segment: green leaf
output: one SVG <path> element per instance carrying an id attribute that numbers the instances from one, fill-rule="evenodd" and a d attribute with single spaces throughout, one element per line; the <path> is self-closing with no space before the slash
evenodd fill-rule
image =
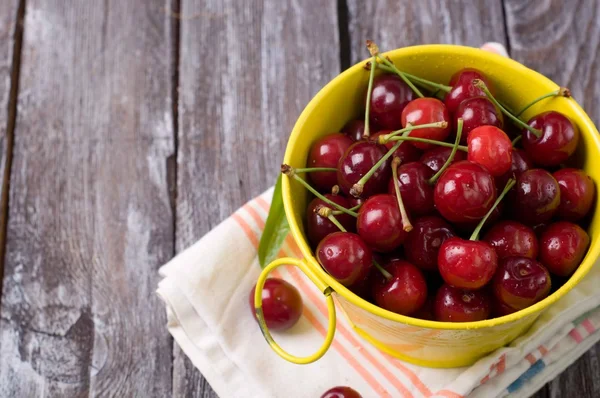
<path id="1" fill-rule="evenodd" d="M 258 259 L 262 269 L 275 259 L 283 242 L 289 231 L 289 225 L 284 210 L 281 185 L 282 177 L 281 173 L 277 180 L 274 191 L 270 209 L 261 238 L 258 250 Z"/>

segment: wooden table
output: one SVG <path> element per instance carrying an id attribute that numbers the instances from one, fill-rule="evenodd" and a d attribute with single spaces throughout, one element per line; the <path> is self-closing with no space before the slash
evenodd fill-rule
<path id="1" fill-rule="evenodd" d="M 154 293 L 158 280 L 157 269 L 244 203 L 274 182 L 290 129 L 306 103 L 329 80 L 350 65 L 368 56 L 363 43 L 366 38 L 374 38 L 384 50 L 421 43 L 460 43 L 476 47 L 489 40 L 505 43 L 512 57 L 569 87 L 597 123 L 600 117 L 600 3 L 593 0 L 571 1 L 492 0 L 488 1 L 341 0 L 271 1 L 213 0 L 115 1 L 1 0 L 0 9 L 0 174 L 3 178 L 0 199 L 0 257 L 3 270 L 0 330 L 0 397 L 61 396 L 178 396 L 214 397 L 214 392 L 166 333 L 164 308 Z M 539 391 L 538 396 L 600 397 L 600 349 L 597 345 L 554 381 Z"/>

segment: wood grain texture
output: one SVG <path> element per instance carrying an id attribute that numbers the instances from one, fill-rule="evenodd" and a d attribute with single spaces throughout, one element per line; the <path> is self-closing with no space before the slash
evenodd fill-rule
<path id="1" fill-rule="evenodd" d="M 595 0 L 572 1 L 550 0 L 531 2 L 524 0 L 505 0 L 507 31 L 513 58 L 542 73 L 561 85 L 569 87 L 578 101 L 597 125 L 600 121 L 600 67 L 598 63 L 600 47 L 600 3 Z M 556 397 L 570 396 L 583 397 L 600 397 L 600 345 L 596 345 L 539 393 L 539 397 L 545 396 Z"/>
<path id="2" fill-rule="evenodd" d="M 158 280 L 157 268 L 173 255 L 173 221 L 167 186 L 166 159 L 173 153 L 171 23 L 164 3 L 140 0 L 79 2 L 28 0 L 21 60 L 20 87 L 10 191 L 10 204 L 0 328 L 0 397 L 58 396 L 63 397 L 94 396 L 168 396 L 172 390 L 171 372 L 172 342 L 165 330 L 164 308 L 154 293 Z"/>
<path id="3" fill-rule="evenodd" d="M 488 41 L 505 42 L 504 20 L 501 0 L 480 1 L 476 0 L 429 0 L 425 1 L 401 0 L 379 0 L 375 1 L 347 0 L 351 61 L 352 65 L 369 56 L 364 44 L 366 39 L 374 40 L 383 51 L 412 45 L 438 43 L 479 46 Z"/>
<path id="4" fill-rule="evenodd" d="M 212 0 L 203 2 L 181 0 L 179 98 L 179 132 L 176 247 L 179 252 L 198 239 L 245 202 L 274 184 L 289 134 L 299 114 L 315 93 L 340 71 L 336 2 L 328 0 L 290 1 L 258 1 Z M 215 396 L 177 346 L 174 350 L 173 396 Z"/>

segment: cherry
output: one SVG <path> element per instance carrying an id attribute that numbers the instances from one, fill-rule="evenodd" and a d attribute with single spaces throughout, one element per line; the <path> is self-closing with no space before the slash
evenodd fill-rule
<path id="1" fill-rule="evenodd" d="M 492 176 L 497 177 L 501 176 L 510 170 L 512 163 L 512 142 L 504 132 L 498 128 L 493 126 L 481 126 L 472 130 L 467 139 L 468 147 L 468 160 L 486 167 Z"/>
<path id="2" fill-rule="evenodd" d="M 468 138 L 473 130 L 479 127 L 486 126 L 493 126 L 502 129 L 504 124 L 502 114 L 488 98 L 484 97 L 475 97 L 466 100 L 461 103 L 454 114 L 454 126 L 456 126 L 457 121 L 460 117 L 464 120 L 463 135 L 462 142 L 466 143 Z"/>
<path id="3" fill-rule="evenodd" d="M 538 253 L 538 241 L 535 233 L 533 229 L 515 221 L 503 221 L 494 225 L 485 235 L 483 240 L 489 243 L 495 250 L 499 259 L 516 256 L 531 258 L 536 260 Z"/>
<path id="4" fill-rule="evenodd" d="M 543 265 L 532 259 L 524 257 L 509 257 L 502 260 L 493 281 L 493 293 L 497 301 L 510 309 L 519 310 L 529 307 L 547 296 L 551 287 L 551 279 L 549 273 Z M 507 309 L 500 306 L 500 310 L 508 313 Z"/>
<path id="5" fill-rule="evenodd" d="M 450 119 L 449 114 L 444 104 L 440 101 L 434 98 L 417 98 L 407 104 L 402 113 L 401 118 L 403 127 L 407 127 L 409 124 L 413 126 L 439 122 L 446 122 L 446 127 L 435 127 L 412 130 L 409 135 L 413 137 L 444 141 L 449 135 L 451 130 L 449 122 Z M 411 142 L 412 145 L 423 150 L 430 148 L 433 145 L 420 142 Z"/>
<path id="6" fill-rule="evenodd" d="M 336 232 L 325 237 L 319 244 L 316 251 L 317 258 L 325 270 L 333 277 L 345 286 L 351 286 L 366 277 L 372 265 L 372 256 L 371 251 L 366 244 L 358 235 L 348 232 Z"/>
<path id="7" fill-rule="evenodd" d="M 436 320 L 443 322 L 472 322 L 484 320 L 490 317 L 491 309 L 491 300 L 485 290 L 471 291 L 451 286 L 446 284 L 439 289 L 436 296 L 434 304 L 434 311 Z"/>
<path id="8" fill-rule="evenodd" d="M 349 194 L 354 185 L 364 176 L 366 175 L 377 162 L 385 156 L 386 152 L 385 147 L 369 141 L 359 141 L 350 146 L 341 158 L 338 164 L 337 180 L 340 188 L 344 193 Z M 383 193 L 386 189 L 386 184 L 390 177 L 390 161 L 385 161 L 376 170 L 364 185 L 360 196 L 367 197 L 377 193 Z"/>
<path id="9" fill-rule="evenodd" d="M 306 211 L 306 232 L 310 243 L 315 246 L 326 236 L 332 233 L 339 231 L 339 228 L 335 225 L 327 218 L 320 215 L 317 212 L 320 207 L 327 207 L 335 211 L 335 208 L 318 198 L 314 198 L 309 204 Z M 347 230 L 354 231 L 356 223 L 355 217 L 343 213 L 335 216 L 337 219 Z M 352 205 L 348 198 L 338 195 L 326 194 L 325 197 L 345 208 L 351 208 Z"/>
<path id="10" fill-rule="evenodd" d="M 433 193 L 433 189 L 428 180 L 435 174 L 428 167 L 419 162 L 412 162 L 401 165 L 398 169 L 398 177 L 397 179 L 404 204 L 408 212 L 416 216 L 425 215 L 430 213 L 434 210 Z M 388 184 L 388 193 L 395 195 L 394 179 L 392 177 Z"/>
<path id="11" fill-rule="evenodd" d="M 512 208 L 515 214 L 515 218 L 529 225 L 533 225 L 546 222 L 550 220 L 556 212 L 560 203 L 560 189 L 558 184 L 554 177 L 548 172 L 542 169 L 531 169 L 522 173 L 517 179 L 516 188 L 512 197 Z"/>
<path id="12" fill-rule="evenodd" d="M 439 249 L 443 242 L 448 239 L 456 235 L 449 224 L 441 218 L 436 216 L 427 216 L 417 219 L 413 224 L 413 230 L 408 233 L 404 245 L 407 260 L 423 270 L 437 270 L 437 262 Z"/>
<path id="13" fill-rule="evenodd" d="M 492 300 L 492 313 L 494 317 L 500 317 L 511 314 L 518 311 L 517 309 L 514 309 L 510 307 L 502 302 L 498 300 Z"/>
<path id="14" fill-rule="evenodd" d="M 429 320 L 433 321 L 435 320 L 434 305 L 434 297 L 429 296 L 426 300 L 422 307 L 411 315 L 411 317 L 425 320 Z"/>
<path id="15" fill-rule="evenodd" d="M 438 257 L 438 267 L 441 275 L 446 282 L 453 286 L 466 289 L 479 289 L 488 283 L 493 276 L 496 270 L 498 260 L 497 255 L 493 247 L 486 242 L 481 241 L 467 240 L 457 237 L 453 237 L 444 241 L 439 250 Z"/>
<path id="16" fill-rule="evenodd" d="M 569 276 L 577 269 L 586 253 L 590 242 L 587 232 L 577 225 L 566 221 L 562 221 L 549 225 L 543 232 L 540 239 L 540 248 L 539 259 L 548 269 L 552 273 L 559 276 Z"/>
<path id="17" fill-rule="evenodd" d="M 342 129 L 341 132 L 347 136 L 354 141 L 362 141 L 363 137 L 365 126 L 364 120 L 352 120 L 345 125 Z M 375 129 L 375 126 L 371 125 L 371 129 Z"/>
<path id="18" fill-rule="evenodd" d="M 496 198 L 496 188 L 491 174 L 481 165 L 468 161 L 460 161 L 451 165 L 439 179 L 434 190 L 434 202 L 437 209 L 446 220 L 459 223 L 465 223 L 481 219 L 491 208 Z"/>
<path id="19" fill-rule="evenodd" d="M 336 168 L 340 159 L 353 142 L 348 136 L 338 133 L 334 133 L 319 139 L 313 144 L 308 155 L 307 167 L 312 168 L 319 168 L 323 167 L 330 168 Z M 337 183 L 337 175 L 335 171 L 319 171 L 310 173 L 310 178 L 314 186 L 321 191 L 330 191 L 333 186 Z"/>
<path id="20" fill-rule="evenodd" d="M 472 85 L 473 80 L 478 79 L 482 80 L 490 87 L 491 87 L 489 82 L 482 72 L 471 68 L 466 68 L 455 73 L 450 80 L 450 84 L 452 87 L 451 91 L 446 96 L 444 102 L 448 110 L 451 114 L 455 114 L 460 104 L 466 99 L 485 95 L 485 93 L 480 89 Z"/>
<path id="21" fill-rule="evenodd" d="M 267 327 L 272 330 L 283 331 L 289 329 L 296 324 L 302 314 L 303 306 L 302 299 L 298 291 L 295 287 L 284 280 L 276 278 L 268 278 L 265 282 L 262 293 L 262 310 Z M 256 288 L 256 284 L 251 290 L 249 297 L 249 301 L 251 312 L 256 320 L 255 303 L 254 297 Z"/>
<path id="22" fill-rule="evenodd" d="M 387 278 L 383 275 L 376 275 L 372 288 L 373 296 L 376 303 L 380 307 L 402 315 L 410 315 L 418 310 L 425 303 L 427 296 L 427 285 L 424 277 L 420 270 L 411 263 L 401 260 L 397 260 L 390 262 L 385 269 L 391 274 L 391 278 Z"/>
<path id="23" fill-rule="evenodd" d="M 370 104 L 370 116 L 371 120 L 383 129 L 387 129 L 396 130 L 402 127 L 401 120 L 402 112 L 407 104 L 414 99 L 415 95 L 411 89 L 400 77 L 390 74 L 384 74 L 374 78 Z"/>
<path id="24" fill-rule="evenodd" d="M 576 221 L 580 220 L 586 216 L 590 210 L 595 198 L 595 186 L 592 180 L 583 170 L 571 168 L 567 168 L 556 171 L 553 176 L 558 182 L 560 189 L 560 203 L 558 209 L 558 215 L 561 219 L 569 221 Z"/>
<path id="25" fill-rule="evenodd" d="M 507 181 L 511 178 L 517 178 L 525 171 L 533 168 L 533 163 L 525 151 L 521 149 L 513 148 L 512 151 L 511 162 L 511 166 L 509 170 L 501 176 L 495 178 L 496 187 L 500 188 L 505 186 Z"/>
<path id="26" fill-rule="evenodd" d="M 403 144 L 398 147 L 392 156 L 399 158 L 402 164 L 419 160 L 421 156 L 421 151 L 414 146 L 408 144 Z M 375 134 L 371 135 L 371 140 L 377 143 L 379 137 L 389 134 L 394 132 L 391 130 L 381 130 Z M 387 141 L 384 145 L 388 150 L 394 146 L 395 142 L 391 141 Z"/>
<path id="27" fill-rule="evenodd" d="M 449 157 L 451 152 L 452 152 L 452 148 L 439 146 L 426 151 L 421 157 L 419 161 L 429 167 L 434 173 L 438 172 L 445 163 Z M 465 152 L 461 151 L 457 151 L 453 160 L 453 163 L 463 160 L 466 160 L 467 156 Z"/>
<path id="28" fill-rule="evenodd" d="M 574 153 L 579 141 L 579 130 L 573 122 L 566 116 L 556 111 L 549 111 L 538 115 L 529 120 L 528 125 L 532 128 L 538 130 L 542 134 L 538 137 L 531 131 L 525 128 L 522 132 L 523 138 L 523 147 L 536 164 L 548 167 L 557 166 L 564 162 Z"/>
<path id="29" fill-rule="evenodd" d="M 358 392 L 351 388 L 346 386 L 338 386 L 330 389 L 323 394 L 320 398 L 363 398 Z"/>
<path id="30" fill-rule="evenodd" d="M 358 233 L 365 243 L 374 250 L 381 252 L 391 252 L 403 243 L 407 235 L 403 228 L 402 216 L 398 206 L 396 198 L 392 195 L 384 194 L 380 194 L 369 197 L 363 204 L 358 212 L 357 225 L 357 229 Z"/>

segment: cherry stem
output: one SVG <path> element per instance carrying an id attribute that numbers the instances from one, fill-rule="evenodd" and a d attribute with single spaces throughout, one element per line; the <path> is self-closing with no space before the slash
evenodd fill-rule
<path id="1" fill-rule="evenodd" d="M 512 140 L 512 145 L 514 148 L 516 144 L 522 139 L 522 135 L 520 135 L 518 136 Z"/>
<path id="2" fill-rule="evenodd" d="M 423 98 L 424 96 L 421 92 L 409 79 L 404 72 L 401 71 L 397 69 L 395 65 L 393 64 L 387 59 L 378 54 L 378 58 L 386 65 L 391 68 L 393 72 L 397 74 L 420 98 Z"/>
<path id="3" fill-rule="evenodd" d="M 538 138 L 542 137 L 542 131 L 541 131 L 530 126 L 526 123 L 516 117 L 503 106 L 496 100 L 489 90 L 486 85 L 481 79 L 475 79 L 472 81 L 472 85 L 480 89 L 485 93 L 489 100 L 493 102 L 500 110 L 514 122 L 519 126 L 528 130 Z"/>
<path id="4" fill-rule="evenodd" d="M 525 111 L 535 104 L 539 102 L 544 99 L 552 97 L 560 96 L 567 97 L 571 97 L 571 93 L 569 89 L 565 87 L 561 87 L 558 89 L 543 95 L 535 99 L 528 104 L 523 108 L 514 116 L 519 117 L 525 112 Z"/>
<path id="5" fill-rule="evenodd" d="M 316 172 L 337 172 L 337 168 L 323 167 L 316 167 L 312 168 L 296 168 L 295 171 L 297 173 Z"/>
<path id="6" fill-rule="evenodd" d="M 368 85 L 366 98 L 365 113 L 365 117 L 364 121 L 365 125 L 363 135 L 364 138 L 368 138 L 370 135 L 370 107 L 372 91 L 373 82 L 376 68 L 377 64 L 376 59 L 377 61 L 377 57 L 375 54 L 371 59 L 371 64 Z M 367 46 L 369 46 L 369 42 L 367 42 Z"/>
<path id="7" fill-rule="evenodd" d="M 354 211 L 359 210 L 362 205 L 363 204 L 359 204 L 355 206 L 347 210 Z M 332 213 L 334 215 L 338 215 L 343 214 L 343 212 L 338 210 L 333 210 Z"/>
<path id="8" fill-rule="evenodd" d="M 489 217 L 501 201 L 510 190 L 516 183 L 515 179 L 510 178 L 507 182 L 502 192 L 498 197 L 490 209 L 485 216 L 479 223 L 471 235 L 470 240 L 474 241 L 478 240 L 479 234 L 483 226 L 486 222 Z"/>
<path id="9" fill-rule="evenodd" d="M 441 141 L 427 139 L 416 137 L 404 136 L 399 137 L 391 137 L 388 141 L 408 141 L 425 143 L 445 147 L 454 148 L 454 144 Z M 458 145 L 457 149 L 468 153 L 468 147 L 463 145 Z"/>
<path id="10" fill-rule="evenodd" d="M 447 93 L 451 91 L 452 87 L 434 82 L 426 79 L 424 79 L 406 72 L 402 72 L 406 77 L 415 83 L 422 84 L 420 85 L 425 86 L 432 87 Z M 377 67 L 385 71 L 395 73 L 394 69 L 386 65 L 379 64 Z"/>
<path id="11" fill-rule="evenodd" d="M 281 172 L 287 176 L 293 178 L 297 181 L 318 198 L 342 212 L 351 216 L 356 217 L 358 216 L 356 212 L 347 209 L 332 201 L 320 193 L 311 186 L 303 179 L 295 173 L 295 171 L 290 165 L 282 164 L 281 168 Z"/>
<path id="12" fill-rule="evenodd" d="M 392 275 L 380 265 L 377 261 L 373 260 L 372 259 L 373 264 L 382 274 L 386 279 L 386 280 L 390 280 L 392 277 Z"/>
<path id="13" fill-rule="evenodd" d="M 380 136 L 378 139 L 378 143 L 382 145 L 388 143 L 389 139 L 398 135 L 415 130 L 427 128 L 445 128 L 449 125 L 445 120 L 440 122 L 428 123 L 420 125 L 412 125 L 409 123 L 405 128 L 398 130 L 392 132 L 388 134 Z"/>
<path id="14" fill-rule="evenodd" d="M 329 208 L 325 206 L 322 206 L 317 209 L 315 209 L 315 210 L 319 216 L 327 218 L 339 229 L 343 232 L 347 232 L 347 231 L 337 219 L 333 213 L 333 211 Z"/>
<path id="15" fill-rule="evenodd" d="M 450 165 L 452 162 L 458 149 L 462 133 L 463 125 L 463 119 L 458 117 L 457 124 L 457 130 L 456 135 L 455 142 L 452 148 L 452 150 L 448 158 L 444 164 L 428 181 L 430 185 L 434 184 L 437 180 Z"/>
<path id="16" fill-rule="evenodd" d="M 350 194 L 357 198 L 361 196 L 364 186 L 376 171 L 386 162 L 388 158 L 392 156 L 395 151 L 399 148 L 403 141 L 400 141 L 391 148 L 388 151 L 364 176 L 360 178 L 358 182 L 354 184 L 350 190 Z"/>
<path id="17" fill-rule="evenodd" d="M 400 189 L 400 184 L 398 178 L 398 174 L 397 170 L 402 160 L 398 157 L 394 157 L 392 163 L 392 171 L 395 191 L 399 209 L 401 214 L 403 229 L 406 232 L 410 232 L 413 228 L 405 208 L 401 194 Z"/>

